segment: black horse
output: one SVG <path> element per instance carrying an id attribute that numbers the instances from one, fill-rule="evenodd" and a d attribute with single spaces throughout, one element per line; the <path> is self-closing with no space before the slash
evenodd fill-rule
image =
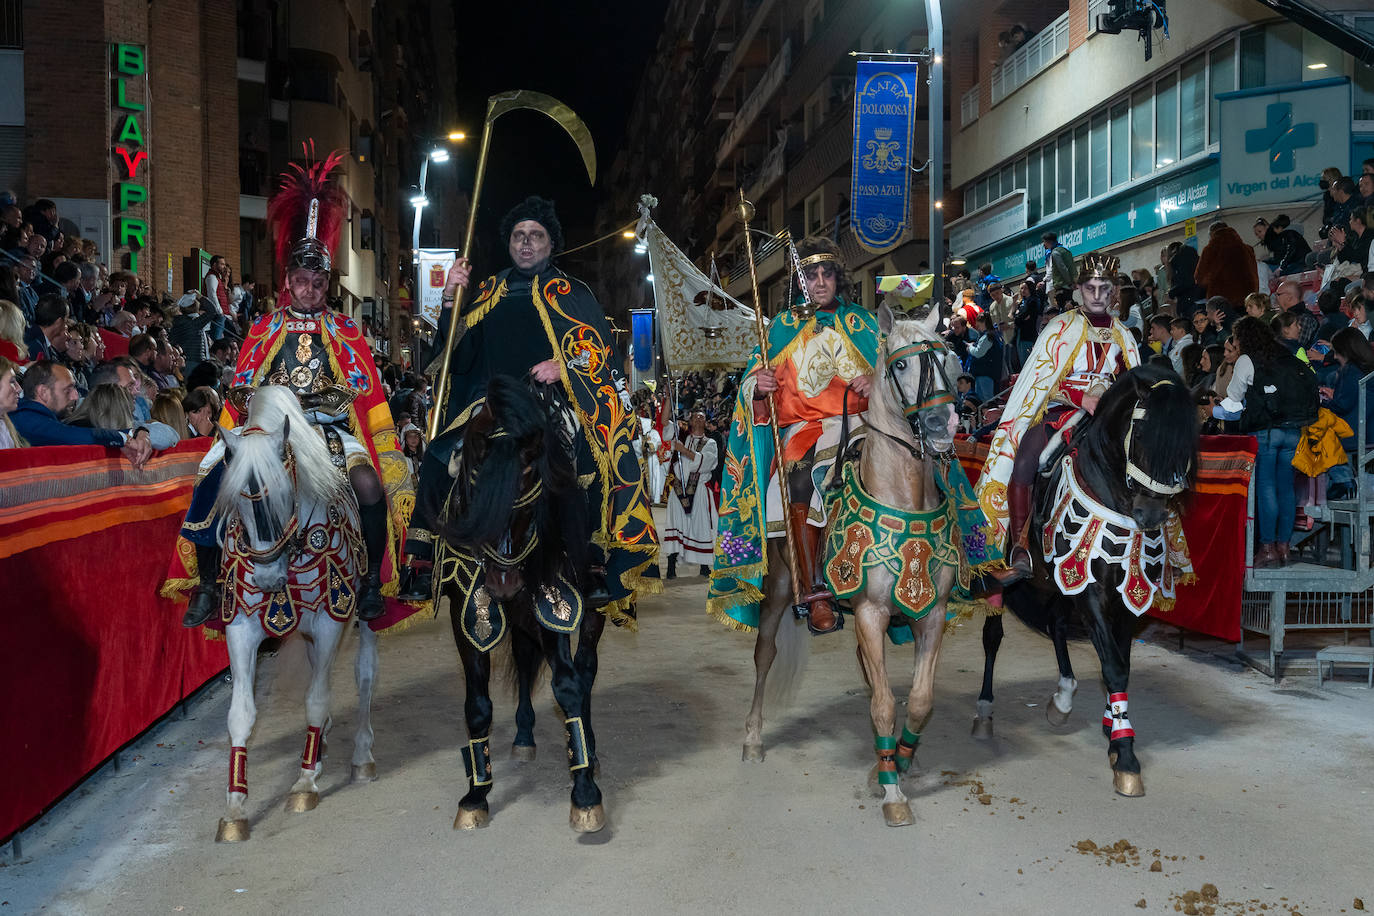
<path id="1" fill-rule="evenodd" d="M 449 598 L 452 626 L 466 681 L 465 717 L 469 740 L 462 757 L 471 788 L 461 800 L 454 829 L 475 829 L 488 824 L 492 772 L 489 739 L 493 711 L 490 695 L 491 651 L 509 637 L 519 691 L 513 759 L 534 760 L 532 688 L 542 661 L 550 665 L 552 693 L 565 715 L 569 766 L 573 777 L 570 824 L 578 832 L 596 832 L 604 826 L 602 795 L 595 781 L 595 740 L 591 725 L 590 696 L 597 669 L 596 646 L 604 626 L 604 615 L 587 606 L 590 532 L 585 492 L 579 485 L 574 455 L 575 418 L 554 391 L 499 374 L 490 381 L 485 399 L 466 424 L 458 458 L 453 460 L 455 482 L 445 510 L 436 564 L 443 594 Z M 575 656 L 570 642 L 573 633 L 579 637 Z"/>
<path id="2" fill-rule="evenodd" d="M 1098 654 L 1107 700 L 1102 724 L 1116 792 L 1131 797 L 1145 794 L 1127 710 L 1131 640 L 1138 627 L 1138 616 L 1173 569 L 1168 559 L 1177 558 L 1171 536 L 1180 498 L 1195 482 L 1198 440 L 1195 403 L 1182 379 L 1170 370 L 1144 365 L 1123 374 L 1102 398 L 1095 413 L 1080 424 L 1066 452 L 1053 458 L 1037 477 L 1028 541 L 1034 563 L 1032 578 L 1005 591 L 1004 602 L 1018 617 L 1053 640 L 1060 676 L 1058 689 L 1045 706 L 1049 724 L 1058 727 L 1067 723 L 1077 685 L 1067 650 L 1068 639 L 1086 632 Z M 1003 634 L 1002 616 L 988 615 L 984 625 L 985 671 L 973 733 L 977 737 L 992 737 L 993 669 Z M 1094 541 L 1093 516 L 1104 535 Z M 1131 550 L 1143 561 L 1132 571 Z M 1074 554 L 1084 546 L 1079 565 Z M 1128 593 L 1137 610 L 1127 606 Z"/>

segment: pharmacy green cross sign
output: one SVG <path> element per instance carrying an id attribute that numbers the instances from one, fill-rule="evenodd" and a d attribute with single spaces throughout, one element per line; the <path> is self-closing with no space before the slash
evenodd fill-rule
<path id="1" fill-rule="evenodd" d="M 1269 158 L 1269 170 L 1271 174 L 1287 174 L 1295 170 L 1295 150 L 1316 146 L 1317 140 L 1317 126 L 1315 122 L 1293 123 L 1293 105 L 1288 102 L 1277 102 L 1267 106 L 1265 127 L 1245 131 L 1245 151 L 1250 154 L 1267 151 Z"/>

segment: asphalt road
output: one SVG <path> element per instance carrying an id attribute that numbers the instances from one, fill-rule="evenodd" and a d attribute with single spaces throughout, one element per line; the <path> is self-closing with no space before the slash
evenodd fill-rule
<path id="1" fill-rule="evenodd" d="M 504 688 L 497 695 L 491 825 L 459 834 L 450 827 L 465 785 L 460 758 L 462 684 L 446 616 L 382 642 L 381 683 L 374 711 L 379 781 L 349 786 L 353 636 L 335 670 L 335 727 L 321 782 L 324 798 L 315 812 L 288 815 L 282 807 L 304 741 L 299 686 L 288 653 L 264 662 L 260 675 L 260 716 L 249 757 L 251 841 L 237 846 L 213 843 L 227 772 L 227 684 L 208 692 L 183 720 L 165 722 L 129 753 L 118 772 L 108 766 L 23 836 L 23 857 L 0 864 L 0 914 L 17 913 L 606 913 L 1304 913 L 1354 913 L 1356 897 L 1374 902 L 1374 696 L 1350 680 L 1320 691 L 1312 678 L 1288 678 L 1280 685 L 1198 647 L 1177 651 L 1172 631 L 1157 626 L 1134 645 L 1131 712 L 1148 795 L 1135 800 L 1114 796 L 1098 721 L 1102 705 L 1090 646 L 1072 647 L 1082 687 L 1069 729 L 1051 733 L 1043 712 L 1056 677 L 1049 643 L 1011 620 L 999 667 L 995 741 L 979 743 L 968 735 L 983 662 L 977 624 L 961 626 L 946 641 L 937 681 L 937 703 L 907 789 L 918 823 L 889 829 L 864 784 L 873 759 L 866 699 L 849 632 L 811 641 L 811 659 L 797 702 L 767 718 L 765 763 L 741 763 L 742 727 L 752 683 L 752 637 L 727 630 L 703 615 L 704 580 L 687 577 L 641 607 L 641 633 L 607 632 L 595 698 L 608 826 L 593 837 L 570 832 L 561 725 L 546 686 L 538 699 L 540 760 L 524 765 L 507 760 L 514 705 Z M 900 697 L 909 688 L 907 650 L 890 649 L 890 669 Z"/>

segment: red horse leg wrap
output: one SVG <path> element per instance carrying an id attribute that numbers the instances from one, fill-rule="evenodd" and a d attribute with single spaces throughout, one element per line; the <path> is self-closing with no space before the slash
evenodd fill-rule
<path id="1" fill-rule="evenodd" d="M 1127 715 L 1128 700 L 1125 692 L 1109 694 L 1110 727 L 1111 726 L 1110 740 L 1115 740 L 1123 738 L 1133 738 L 1135 734 Z"/>
<path id="2" fill-rule="evenodd" d="M 247 756 L 246 747 L 232 746 L 229 772 L 229 791 L 247 794 L 246 771 L 246 762 Z"/>
<path id="3" fill-rule="evenodd" d="M 319 762 L 321 755 L 321 727 L 309 727 L 307 733 L 307 739 L 302 759 L 302 769 L 313 769 Z"/>

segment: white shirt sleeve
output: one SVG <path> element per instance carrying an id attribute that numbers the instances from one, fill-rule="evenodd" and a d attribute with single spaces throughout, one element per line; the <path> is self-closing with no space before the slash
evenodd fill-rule
<path id="1" fill-rule="evenodd" d="M 1222 403 L 1222 407 L 1227 411 L 1236 412 L 1241 411 L 1244 406 L 1246 392 L 1254 380 L 1255 374 L 1254 364 L 1248 355 L 1241 355 L 1236 362 L 1233 376 L 1228 384 L 1225 398 Z"/>

